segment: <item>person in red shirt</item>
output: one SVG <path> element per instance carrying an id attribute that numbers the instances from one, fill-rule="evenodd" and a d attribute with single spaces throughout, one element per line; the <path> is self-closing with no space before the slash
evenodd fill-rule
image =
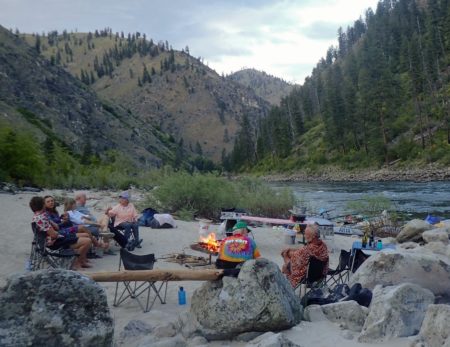
<path id="1" fill-rule="evenodd" d="M 327 262 L 324 268 L 324 276 L 328 271 L 328 265 L 329 259 L 327 246 L 319 237 L 318 224 L 311 224 L 313 225 L 308 225 L 305 231 L 305 238 L 307 243 L 304 247 L 297 249 L 288 248 L 282 251 L 281 256 L 283 257 L 284 263 L 282 270 L 293 287 L 295 288 L 300 281 L 306 276 L 308 266 L 310 258 L 314 257 L 321 261 Z"/>

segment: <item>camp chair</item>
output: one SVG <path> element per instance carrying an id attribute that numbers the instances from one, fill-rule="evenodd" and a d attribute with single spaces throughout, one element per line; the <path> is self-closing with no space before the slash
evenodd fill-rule
<path id="1" fill-rule="evenodd" d="M 351 261 L 352 259 L 350 251 L 341 250 L 338 265 L 335 270 L 328 269 L 327 276 L 330 276 L 326 281 L 327 286 L 332 287 L 338 284 L 343 284 L 348 282 L 350 274 Z"/>
<path id="2" fill-rule="evenodd" d="M 369 256 L 365 254 L 364 253 L 361 249 L 354 249 L 353 253 L 351 257 L 351 265 L 350 269 L 352 273 L 355 273 L 357 270 L 362 264 Z"/>
<path id="3" fill-rule="evenodd" d="M 129 251 L 133 251 L 136 246 L 137 245 L 141 243 L 142 243 L 142 239 L 137 242 L 137 239 L 136 241 L 133 233 L 129 234 L 129 238 L 125 237 L 125 229 L 119 226 L 114 226 L 115 217 L 111 217 L 109 221 L 108 226 L 109 231 L 115 235 L 113 238 L 120 246 L 122 248 L 126 248 L 127 246 Z"/>
<path id="4" fill-rule="evenodd" d="M 157 298 L 160 300 L 161 304 L 165 304 L 167 289 L 167 281 L 164 281 L 158 286 L 157 282 L 153 281 L 146 281 L 139 283 L 136 281 L 123 281 L 123 287 L 122 292 L 119 297 L 119 282 L 116 283 L 115 296 L 113 305 L 117 307 L 128 298 L 136 300 L 143 311 L 146 312 L 150 311 L 154 304 Z M 130 271 L 141 270 L 152 270 L 156 260 L 154 254 L 138 255 L 132 253 L 123 248 L 120 249 L 119 271 L 121 270 L 121 266 L 123 263 L 123 268 Z M 140 296 L 146 293 L 145 307 Z M 152 290 L 155 293 L 154 298 L 150 300 Z M 164 289 L 164 295 L 161 297 L 161 290 Z"/>
<path id="5" fill-rule="evenodd" d="M 309 290 L 313 288 L 318 288 L 322 287 L 325 283 L 326 277 L 323 273 L 325 267 L 327 263 L 326 261 L 321 261 L 314 257 L 310 257 L 308 265 L 307 272 L 304 278 L 298 283 L 294 289 L 294 293 L 298 290 L 300 298 L 302 296 L 302 288 L 305 287 L 305 294 Z"/>
<path id="6" fill-rule="evenodd" d="M 73 249 L 63 247 L 56 249 L 52 249 L 46 246 L 46 233 L 40 231 L 36 224 L 33 222 L 31 226 L 34 236 L 31 249 L 28 268 L 29 270 L 34 271 L 41 269 L 49 268 L 58 269 L 56 268 L 69 269 L 72 267 L 73 263 L 78 255 Z"/>

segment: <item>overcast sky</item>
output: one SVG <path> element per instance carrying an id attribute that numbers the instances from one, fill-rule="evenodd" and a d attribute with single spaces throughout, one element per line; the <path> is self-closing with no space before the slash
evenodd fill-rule
<path id="1" fill-rule="evenodd" d="M 191 55 L 203 58 L 205 63 L 218 72 L 228 74 L 244 68 L 254 68 L 282 78 L 290 82 L 302 83 L 305 77 L 309 75 L 320 58 L 324 56 L 328 47 L 336 44 L 337 29 L 341 26 L 345 28 L 359 18 L 370 6 L 375 10 L 378 0 L 247 0 L 240 1 L 229 0 L 0 0 L 0 25 L 9 28 L 17 28 L 22 32 L 47 32 L 51 30 L 63 30 L 83 32 L 110 27 L 116 32 L 139 32 L 144 33 L 155 41 L 166 40 L 178 51 L 189 45 Z"/>

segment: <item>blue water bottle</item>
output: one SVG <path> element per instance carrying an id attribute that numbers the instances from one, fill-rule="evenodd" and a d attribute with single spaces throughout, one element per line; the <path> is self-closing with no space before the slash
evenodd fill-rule
<path id="1" fill-rule="evenodd" d="M 185 305 L 186 303 L 186 292 L 185 292 L 183 287 L 179 287 L 178 296 L 178 304 L 181 305 Z"/>
<path id="2" fill-rule="evenodd" d="M 382 242 L 381 240 L 378 240 L 377 245 L 377 250 L 382 250 L 383 247 Z"/>

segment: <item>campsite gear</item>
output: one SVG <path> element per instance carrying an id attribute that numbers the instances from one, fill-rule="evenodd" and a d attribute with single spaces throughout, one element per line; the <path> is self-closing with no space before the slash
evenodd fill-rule
<path id="1" fill-rule="evenodd" d="M 209 233 L 211 232 L 210 229 L 212 222 L 211 220 L 203 219 L 199 219 L 199 236 L 202 237 L 208 237 Z"/>
<path id="2" fill-rule="evenodd" d="M 290 245 L 296 244 L 295 243 L 296 235 L 296 231 L 291 229 L 286 228 L 284 231 L 284 238 L 285 244 Z"/>
<path id="3" fill-rule="evenodd" d="M 178 296 L 178 304 L 181 305 L 185 305 L 186 303 L 186 292 L 185 292 L 183 287 L 179 287 Z"/>
<path id="4" fill-rule="evenodd" d="M 355 283 L 350 289 L 348 296 L 345 298 L 341 300 L 344 301 L 349 301 L 353 300 L 357 302 L 358 304 L 362 306 L 369 307 L 370 304 L 372 299 L 372 293 L 369 289 L 365 288 L 362 288 L 361 284 L 359 283 Z"/>
<path id="5" fill-rule="evenodd" d="M 154 219 L 154 215 L 159 213 L 158 212 L 158 211 L 154 209 L 149 207 L 150 208 L 146 208 L 142 211 L 142 215 L 138 220 L 139 227 L 140 226 L 150 226 L 151 221 Z"/>
<path id="6" fill-rule="evenodd" d="M 426 222 L 433 225 L 436 224 L 438 224 L 441 220 L 441 218 L 437 216 L 435 216 L 428 214 L 426 218 L 425 219 Z"/>

